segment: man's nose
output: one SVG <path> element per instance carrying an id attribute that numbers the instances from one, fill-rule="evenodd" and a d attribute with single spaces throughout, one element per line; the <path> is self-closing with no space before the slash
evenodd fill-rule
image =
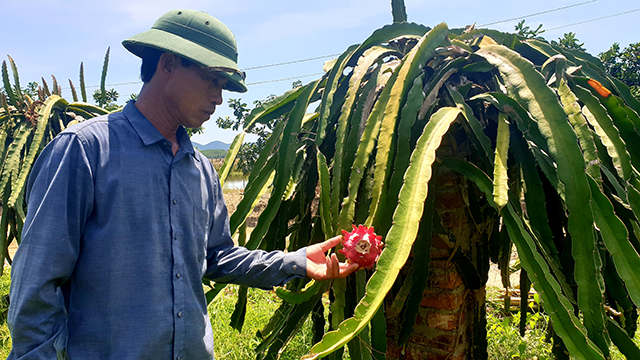
<path id="1" fill-rule="evenodd" d="M 212 94 L 211 97 L 211 102 L 215 104 L 216 105 L 221 105 L 223 101 L 222 92 L 222 88 L 217 88 L 215 89 L 214 89 Z"/>

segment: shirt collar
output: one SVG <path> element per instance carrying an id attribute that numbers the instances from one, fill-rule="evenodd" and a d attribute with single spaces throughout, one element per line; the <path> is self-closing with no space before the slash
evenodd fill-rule
<path id="1" fill-rule="evenodd" d="M 127 103 L 123 109 L 123 113 L 146 146 L 165 140 L 164 136 L 156 129 L 153 125 L 135 106 L 135 99 Z M 183 126 L 180 126 L 177 131 L 176 135 L 179 146 L 181 150 L 195 157 L 195 152 L 193 146 L 187 133 Z"/>

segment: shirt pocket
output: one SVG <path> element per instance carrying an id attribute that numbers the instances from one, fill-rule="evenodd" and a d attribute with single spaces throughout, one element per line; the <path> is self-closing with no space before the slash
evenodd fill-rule
<path id="1" fill-rule="evenodd" d="M 206 252 L 208 240 L 209 232 L 209 212 L 194 205 L 193 228 L 193 236 L 194 246 L 198 262 L 202 263 L 206 257 Z"/>

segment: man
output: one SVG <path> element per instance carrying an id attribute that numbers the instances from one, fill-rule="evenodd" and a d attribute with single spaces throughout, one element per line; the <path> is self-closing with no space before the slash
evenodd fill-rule
<path id="1" fill-rule="evenodd" d="M 340 241 L 339 237 L 291 253 L 255 251 L 233 246 L 229 230 L 228 217 L 217 175 L 208 160 L 193 148 L 183 127 L 200 127 L 222 102 L 222 89 L 245 92 L 244 75 L 238 68 L 235 39 L 226 26 L 207 14 L 189 10 L 174 10 L 162 16 L 150 30 L 122 42 L 126 48 L 143 59 L 141 74 L 144 84 L 137 102 L 129 102 L 121 112 L 83 122 L 64 131 L 45 148 L 33 168 L 27 188 L 28 208 L 22 239 L 12 270 L 11 304 L 7 318 L 14 345 L 9 359 L 213 359 L 213 340 L 201 281 L 203 277 L 211 280 L 267 288 L 284 283 L 294 277 L 306 276 L 316 279 L 344 278 L 358 267 L 338 262 L 334 254 L 327 259 L 324 253 Z"/>

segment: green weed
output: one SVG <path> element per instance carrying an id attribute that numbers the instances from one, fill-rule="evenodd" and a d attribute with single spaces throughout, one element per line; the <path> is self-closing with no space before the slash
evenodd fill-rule
<path id="1" fill-rule="evenodd" d="M 273 292 L 249 288 L 248 293 L 247 312 L 243 328 L 241 333 L 229 326 L 229 320 L 234 310 L 237 297 L 237 286 L 228 286 L 220 297 L 210 304 L 208 309 L 212 325 L 214 341 L 215 356 L 217 360 L 242 360 L 255 358 L 254 349 L 259 345 L 260 340 L 256 335 L 267 323 L 280 304 L 280 300 Z M 281 360 L 291 360 L 298 359 L 307 353 L 311 346 L 313 337 L 311 326 L 311 322 L 307 320 L 300 332 L 293 338 L 281 356 Z"/>
<path id="2" fill-rule="evenodd" d="M 503 360 L 506 359 L 538 360 L 551 359 L 551 344 L 545 340 L 548 322 L 547 316 L 540 313 L 527 313 L 527 330 L 524 338 L 520 337 L 518 326 L 520 319 L 520 313 L 517 313 L 512 316 L 503 316 L 497 313 L 488 313 L 487 320 L 487 335 L 489 359 Z"/>
<path id="3" fill-rule="evenodd" d="M 552 359 L 552 343 L 547 340 L 548 316 L 535 310 L 533 304 L 529 305 L 531 311 L 527 313 L 525 337 L 521 337 L 519 333 L 519 325 L 521 317 L 520 312 L 505 315 L 503 301 L 497 298 L 501 291 L 495 288 L 487 288 L 487 336 L 489 359 L 504 360 L 504 359 L 537 360 Z"/>
<path id="4" fill-rule="evenodd" d="M 0 359 L 6 359 L 11 351 L 12 345 L 9 330 L 6 322 L 6 318 L 8 307 L 8 297 L 10 285 L 10 267 L 6 266 L 3 273 L 0 277 Z"/>

